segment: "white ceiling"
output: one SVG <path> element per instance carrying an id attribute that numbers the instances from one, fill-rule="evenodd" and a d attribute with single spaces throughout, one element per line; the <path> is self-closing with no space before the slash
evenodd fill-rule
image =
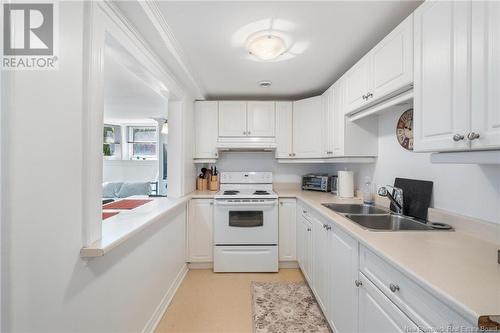
<path id="1" fill-rule="evenodd" d="M 174 36 L 186 63 L 209 99 L 226 98 L 297 98 L 320 94 L 338 78 L 419 5 L 421 1 L 339 1 L 317 2 L 308 1 L 296 2 L 215 2 L 211 1 L 197 2 L 164 1 L 157 4 Z M 301 53 L 290 59 L 276 62 L 258 62 L 250 59 L 242 45 L 251 30 L 260 30 L 271 19 L 286 30 Z M 256 83 L 262 80 L 271 80 L 274 84 L 269 88 L 261 88 Z"/>
<path id="2" fill-rule="evenodd" d="M 144 81 L 126 67 L 112 49 L 106 48 L 104 64 L 104 115 L 105 121 L 140 121 L 147 120 L 151 118 L 167 118 L 167 100 L 155 91 Z"/>

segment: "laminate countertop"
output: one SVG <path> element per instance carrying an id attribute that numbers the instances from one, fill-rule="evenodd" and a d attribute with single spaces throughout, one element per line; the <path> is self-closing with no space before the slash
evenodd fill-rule
<path id="1" fill-rule="evenodd" d="M 334 212 L 322 205 L 322 203 L 361 203 L 361 199 L 357 198 L 348 199 L 340 198 L 329 193 L 275 188 L 280 198 L 295 198 L 314 209 L 317 213 L 328 219 L 368 248 L 405 273 L 434 294 L 439 295 L 442 300 L 472 323 L 478 323 L 480 316 L 500 316 L 500 266 L 497 262 L 497 252 L 500 245 L 459 231 L 448 232 L 442 231 L 423 232 L 419 231 L 376 232 L 367 230 L 354 223 L 342 215 Z M 213 198 L 216 192 L 210 191 L 195 191 L 190 194 L 190 198 Z"/>
<path id="2" fill-rule="evenodd" d="M 342 215 L 338 214 L 323 206 L 322 203 L 346 203 L 361 202 L 361 199 L 342 199 L 327 193 L 296 190 L 280 190 L 276 190 L 280 198 L 296 198 L 336 225 L 355 238 L 362 244 L 385 259 L 425 288 L 429 290 L 472 323 L 478 323 L 480 316 L 500 316 L 500 266 L 497 262 L 497 252 L 500 245 L 457 231 L 450 232 L 440 231 L 419 232 L 413 231 L 381 232 L 369 231 L 354 223 Z"/>

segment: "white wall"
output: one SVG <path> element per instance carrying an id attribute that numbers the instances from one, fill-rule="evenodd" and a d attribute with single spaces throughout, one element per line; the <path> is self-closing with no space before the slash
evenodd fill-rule
<path id="1" fill-rule="evenodd" d="M 151 182 L 157 180 L 158 168 L 158 160 L 151 161 L 111 160 L 103 160 L 103 182 Z"/>
<path id="2" fill-rule="evenodd" d="M 3 183 L 2 195 L 3 203 L 2 248 L 2 332 L 138 332 L 144 327 L 160 303 L 170 284 L 184 266 L 185 236 L 185 206 L 168 218 L 151 226 L 105 256 L 86 263 L 78 256 L 82 245 L 82 173 L 82 117 L 82 64 L 83 2 L 60 2 L 60 70 L 47 72 L 31 71 L 8 73 L 14 76 L 14 83 L 7 88 L 9 108 L 2 125 Z M 71 129 L 72 140 L 61 140 L 61 128 Z"/>
<path id="3" fill-rule="evenodd" d="M 500 223 L 500 167 L 496 165 L 472 165 L 438 164 L 430 163 L 430 153 L 415 153 L 404 150 L 397 141 L 395 134 L 396 123 L 402 112 L 390 111 L 379 116 L 379 155 L 373 171 L 373 179 L 376 184 L 394 184 L 394 177 L 401 177 L 434 181 L 432 206 L 461 214 L 493 222 Z M 368 173 L 372 172 L 366 166 L 362 171 Z"/>
<path id="4" fill-rule="evenodd" d="M 274 153 L 270 152 L 260 152 L 256 153 L 244 152 L 221 152 L 220 157 L 216 165 L 219 171 L 267 171 L 273 172 L 273 181 L 280 183 L 300 183 L 302 175 L 312 172 L 326 173 L 330 173 L 332 169 L 331 165 L 313 164 L 288 164 L 278 163 L 274 157 Z"/>
<path id="5" fill-rule="evenodd" d="M 401 113 L 397 111 L 388 111 L 379 116 L 379 154 L 376 164 L 330 164 L 326 165 L 304 164 L 281 164 L 276 161 L 272 153 L 222 153 L 221 157 L 216 165 L 220 171 L 270 171 L 274 173 L 274 182 L 300 182 L 301 175 L 311 172 L 320 172 L 334 174 L 339 170 L 353 170 L 355 175 L 355 183 L 357 188 L 361 188 L 366 176 L 370 177 L 374 183 L 380 185 L 393 184 L 396 177 L 434 181 L 432 206 L 483 220 L 500 223 L 500 167 L 496 165 L 470 165 L 436 164 L 430 163 L 430 153 L 415 153 L 404 150 L 397 141 L 395 134 L 396 123 Z"/>

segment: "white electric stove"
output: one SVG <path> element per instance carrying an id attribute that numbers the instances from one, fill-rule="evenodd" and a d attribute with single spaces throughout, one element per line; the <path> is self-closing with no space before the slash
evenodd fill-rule
<path id="1" fill-rule="evenodd" d="M 214 227 L 214 272 L 278 272 L 278 195 L 272 191 L 272 172 L 223 172 L 220 176 L 221 189 L 215 196 Z"/>

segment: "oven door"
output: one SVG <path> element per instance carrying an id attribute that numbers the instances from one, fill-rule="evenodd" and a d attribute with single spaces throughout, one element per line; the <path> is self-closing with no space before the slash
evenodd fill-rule
<path id="1" fill-rule="evenodd" d="M 273 245 L 278 243 L 278 213 L 277 200 L 272 199 L 270 200 L 254 200 L 240 201 L 216 200 L 215 204 L 214 221 L 214 243 L 217 245 L 245 245 L 260 244 Z"/>

